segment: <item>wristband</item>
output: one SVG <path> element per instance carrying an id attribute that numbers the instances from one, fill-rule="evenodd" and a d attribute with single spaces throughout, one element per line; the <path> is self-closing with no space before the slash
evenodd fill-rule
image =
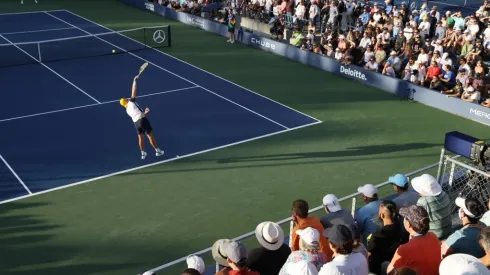
<path id="1" fill-rule="evenodd" d="M 133 86 L 136 86 L 137 83 L 135 79 L 133 82 Z"/>

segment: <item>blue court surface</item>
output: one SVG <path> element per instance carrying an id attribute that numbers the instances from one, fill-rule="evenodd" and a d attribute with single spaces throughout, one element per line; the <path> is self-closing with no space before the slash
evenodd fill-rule
<path id="1" fill-rule="evenodd" d="M 154 49 L 148 48 L 141 51 L 44 63 L 32 62 L 28 65 L 0 67 L 0 82 L 2 86 L 2 106 L 0 113 L 0 203 L 6 202 L 66 187 L 176 159 L 209 151 L 319 123 L 320 121 Z M 10 14 L 0 14 L 0 44 L 29 42 L 111 32 L 111 30 L 65 10 Z M 141 160 L 134 126 L 130 118 L 119 104 L 119 98 L 130 96 L 133 77 L 145 61 L 151 63 L 138 82 L 138 102 L 143 108 L 148 106 L 151 110 L 148 116 L 160 147 L 166 152 L 163 157 L 155 157 L 153 148 L 146 141 L 146 149 L 149 154 L 145 160 Z M 31 46 L 0 46 L 0 58 L 28 58 L 35 53 Z M 138 42 L 120 34 L 114 34 L 96 42 L 109 50 L 126 47 Z M 56 50 L 62 55 L 65 49 Z"/>

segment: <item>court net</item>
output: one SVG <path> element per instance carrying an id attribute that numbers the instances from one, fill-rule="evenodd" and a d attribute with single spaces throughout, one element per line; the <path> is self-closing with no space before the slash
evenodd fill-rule
<path id="1" fill-rule="evenodd" d="M 0 67 L 5 67 L 57 61 L 84 58 L 133 52 L 150 48 L 171 47 L 171 37 L 170 26 L 159 26 L 157 27 L 146 27 L 127 30 L 64 38 L 31 42 L 16 43 L 12 41 L 6 36 L 0 35 Z"/>

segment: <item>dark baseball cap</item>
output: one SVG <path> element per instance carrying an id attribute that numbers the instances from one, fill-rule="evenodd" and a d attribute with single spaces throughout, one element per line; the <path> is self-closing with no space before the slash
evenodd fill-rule
<path id="1" fill-rule="evenodd" d="M 339 246 L 348 241 L 353 240 L 353 236 L 351 230 L 346 226 L 342 224 L 337 224 L 332 226 L 332 227 L 328 229 L 326 236 L 331 243 L 337 246 Z"/>

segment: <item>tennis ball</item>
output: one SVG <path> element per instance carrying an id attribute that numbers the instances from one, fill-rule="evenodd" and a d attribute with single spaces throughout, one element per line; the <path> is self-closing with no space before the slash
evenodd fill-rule
<path id="1" fill-rule="evenodd" d="M 115 51 L 113 48 L 112 53 L 116 53 L 116 49 Z"/>

